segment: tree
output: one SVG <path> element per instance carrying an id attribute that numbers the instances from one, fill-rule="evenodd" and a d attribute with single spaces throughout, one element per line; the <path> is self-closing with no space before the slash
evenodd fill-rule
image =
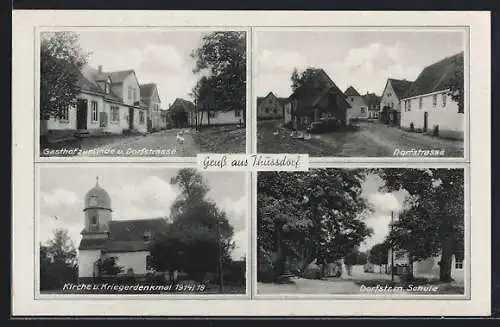
<path id="1" fill-rule="evenodd" d="M 358 252 L 356 265 L 363 265 L 367 264 L 368 261 L 368 257 L 367 253 L 363 252 Z"/>
<path id="2" fill-rule="evenodd" d="M 199 280 L 203 279 L 206 272 L 216 272 L 219 264 L 224 264 L 231 261 L 230 253 L 234 249 L 233 234 L 233 228 L 229 223 L 225 213 L 217 207 L 215 203 L 206 198 L 209 189 L 203 177 L 194 169 L 182 169 L 171 179 L 171 183 L 179 187 L 180 194 L 171 208 L 173 222 L 163 231 L 159 235 L 154 242 L 151 250 L 152 262 L 157 269 L 170 271 L 177 270 L 183 270 L 194 279 Z"/>
<path id="3" fill-rule="evenodd" d="M 320 69 L 310 67 L 299 73 L 295 67 L 291 76 L 291 83 L 292 92 L 294 92 L 301 87 L 304 91 L 302 92 L 308 93 L 316 91 L 322 91 L 329 86 L 327 80 L 325 80 L 324 76 Z"/>
<path id="4" fill-rule="evenodd" d="M 458 107 L 458 112 L 463 113 L 464 111 L 464 59 L 463 55 L 453 57 L 452 61 L 452 65 L 455 67 L 453 76 L 448 83 L 447 86 L 449 90 L 448 95 L 457 103 Z"/>
<path id="5" fill-rule="evenodd" d="M 389 235 L 388 240 L 389 244 L 397 249 L 404 249 L 410 256 L 410 262 L 425 259 L 441 253 L 440 268 L 440 281 L 447 282 L 451 280 L 451 264 L 453 254 L 463 252 L 464 242 L 464 169 L 382 169 L 379 174 L 385 179 L 384 189 L 389 191 L 406 190 L 409 196 L 405 203 L 405 209 L 401 214 L 399 219 L 394 223 L 392 231 Z"/>
<path id="6" fill-rule="evenodd" d="M 243 111 L 243 118 L 245 123 L 246 117 L 246 113 L 244 109 L 246 106 L 246 33 L 235 31 L 223 31 L 219 32 L 213 32 L 203 36 L 199 47 L 193 51 L 191 55 L 196 61 L 193 73 L 203 73 L 193 93 L 198 95 L 197 105 L 202 108 L 208 107 L 208 110 L 215 108 L 218 110 L 227 111 L 236 109 Z"/>
<path id="7" fill-rule="evenodd" d="M 365 173 L 361 170 L 329 169 L 316 169 L 309 172 L 267 172 L 259 174 L 258 183 L 258 204 L 257 208 L 258 224 L 258 244 L 266 251 L 276 251 L 277 255 L 276 264 L 276 275 L 282 274 L 288 257 L 293 256 L 300 258 L 301 263 L 299 269 L 302 270 L 315 260 L 326 269 L 326 263 L 335 262 L 343 257 L 362 242 L 372 232 L 367 227 L 363 219 L 367 209 L 367 204 L 361 194 L 361 184 Z"/>
<path id="8" fill-rule="evenodd" d="M 379 243 L 375 245 L 374 245 L 369 252 L 368 261 L 373 264 L 376 265 L 386 265 L 388 261 L 388 254 L 389 248 L 386 243 Z"/>
<path id="9" fill-rule="evenodd" d="M 52 238 L 44 244 L 40 244 L 40 290 L 51 290 L 61 288 L 63 287 L 64 283 L 77 281 L 78 275 L 78 268 L 76 260 L 76 250 L 68 234 L 67 230 L 61 229 L 55 230 Z"/>
<path id="10" fill-rule="evenodd" d="M 110 256 L 100 260 L 99 265 L 99 270 L 101 275 L 115 276 L 123 272 L 123 267 L 118 265 L 117 262 L 118 258 L 114 256 Z"/>
<path id="11" fill-rule="evenodd" d="M 52 117 L 61 118 L 65 109 L 76 103 L 76 97 L 81 90 L 78 84 L 79 74 L 79 70 L 86 62 L 88 54 L 84 53 L 79 44 L 79 35 L 71 32 L 45 32 L 41 34 L 40 55 L 40 119 L 46 120 Z"/>

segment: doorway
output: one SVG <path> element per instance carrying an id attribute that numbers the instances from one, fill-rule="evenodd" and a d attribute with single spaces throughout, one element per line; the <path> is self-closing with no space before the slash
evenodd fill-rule
<path id="1" fill-rule="evenodd" d="M 77 102 L 77 129 L 80 130 L 86 130 L 87 128 L 87 100 L 85 99 L 78 99 Z"/>
<path id="2" fill-rule="evenodd" d="M 423 132 L 427 132 L 428 126 L 428 112 L 424 112 L 424 121 Z"/>

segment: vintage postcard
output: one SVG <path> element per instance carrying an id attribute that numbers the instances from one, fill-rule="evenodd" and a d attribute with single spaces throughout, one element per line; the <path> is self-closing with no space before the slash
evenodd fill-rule
<path id="1" fill-rule="evenodd" d="M 490 314 L 491 273 L 490 268 L 490 18 L 487 12 L 394 12 L 179 11 L 13 11 L 13 118 L 12 313 L 17 316 L 327 316 L 474 316 Z"/>
<path id="2" fill-rule="evenodd" d="M 245 30 L 204 30 L 182 29 L 164 30 L 141 28 L 127 28 L 115 29 L 100 27 L 86 29 L 76 27 L 72 29 L 42 29 L 36 31 L 39 72 L 39 156 L 44 157 L 191 157 L 199 153 L 246 153 L 246 98 L 247 34 Z"/>

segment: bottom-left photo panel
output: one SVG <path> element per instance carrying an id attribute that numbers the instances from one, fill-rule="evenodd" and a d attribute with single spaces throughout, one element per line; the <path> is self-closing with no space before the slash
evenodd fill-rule
<path id="1" fill-rule="evenodd" d="M 247 297 L 250 293 L 247 288 L 247 267 L 250 179 L 246 172 L 203 172 L 193 168 L 178 168 L 154 163 L 142 164 L 103 163 L 65 164 L 48 163 L 37 166 L 35 237 L 38 247 L 35 251 L 35 288 L 38 296 L 111 294 L 136 295 L 154 294 L 181 297 L 230 295 Z"/>

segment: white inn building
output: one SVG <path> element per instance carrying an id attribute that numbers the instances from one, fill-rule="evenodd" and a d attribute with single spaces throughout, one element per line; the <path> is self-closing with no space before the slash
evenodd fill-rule
<path id="1" fill-rule="evenodd" d="M 464 54 L 462 52 L 453 56 L 444 59 L 425 68 L 410 86 L 405 94 L 401 99 L 401 127 L 410 130 L 419 131 L 433 135 L 447 138 L 460 139 L 464 137 L 465 120 L 464 111 L 459 109 L 458 103 L 453 100 L 451 96 L 449 87 L 450 83 L 459 79 L 458 76 L 464 72 Z M 463 75 L 459 78 L 463 82 Z"/>

